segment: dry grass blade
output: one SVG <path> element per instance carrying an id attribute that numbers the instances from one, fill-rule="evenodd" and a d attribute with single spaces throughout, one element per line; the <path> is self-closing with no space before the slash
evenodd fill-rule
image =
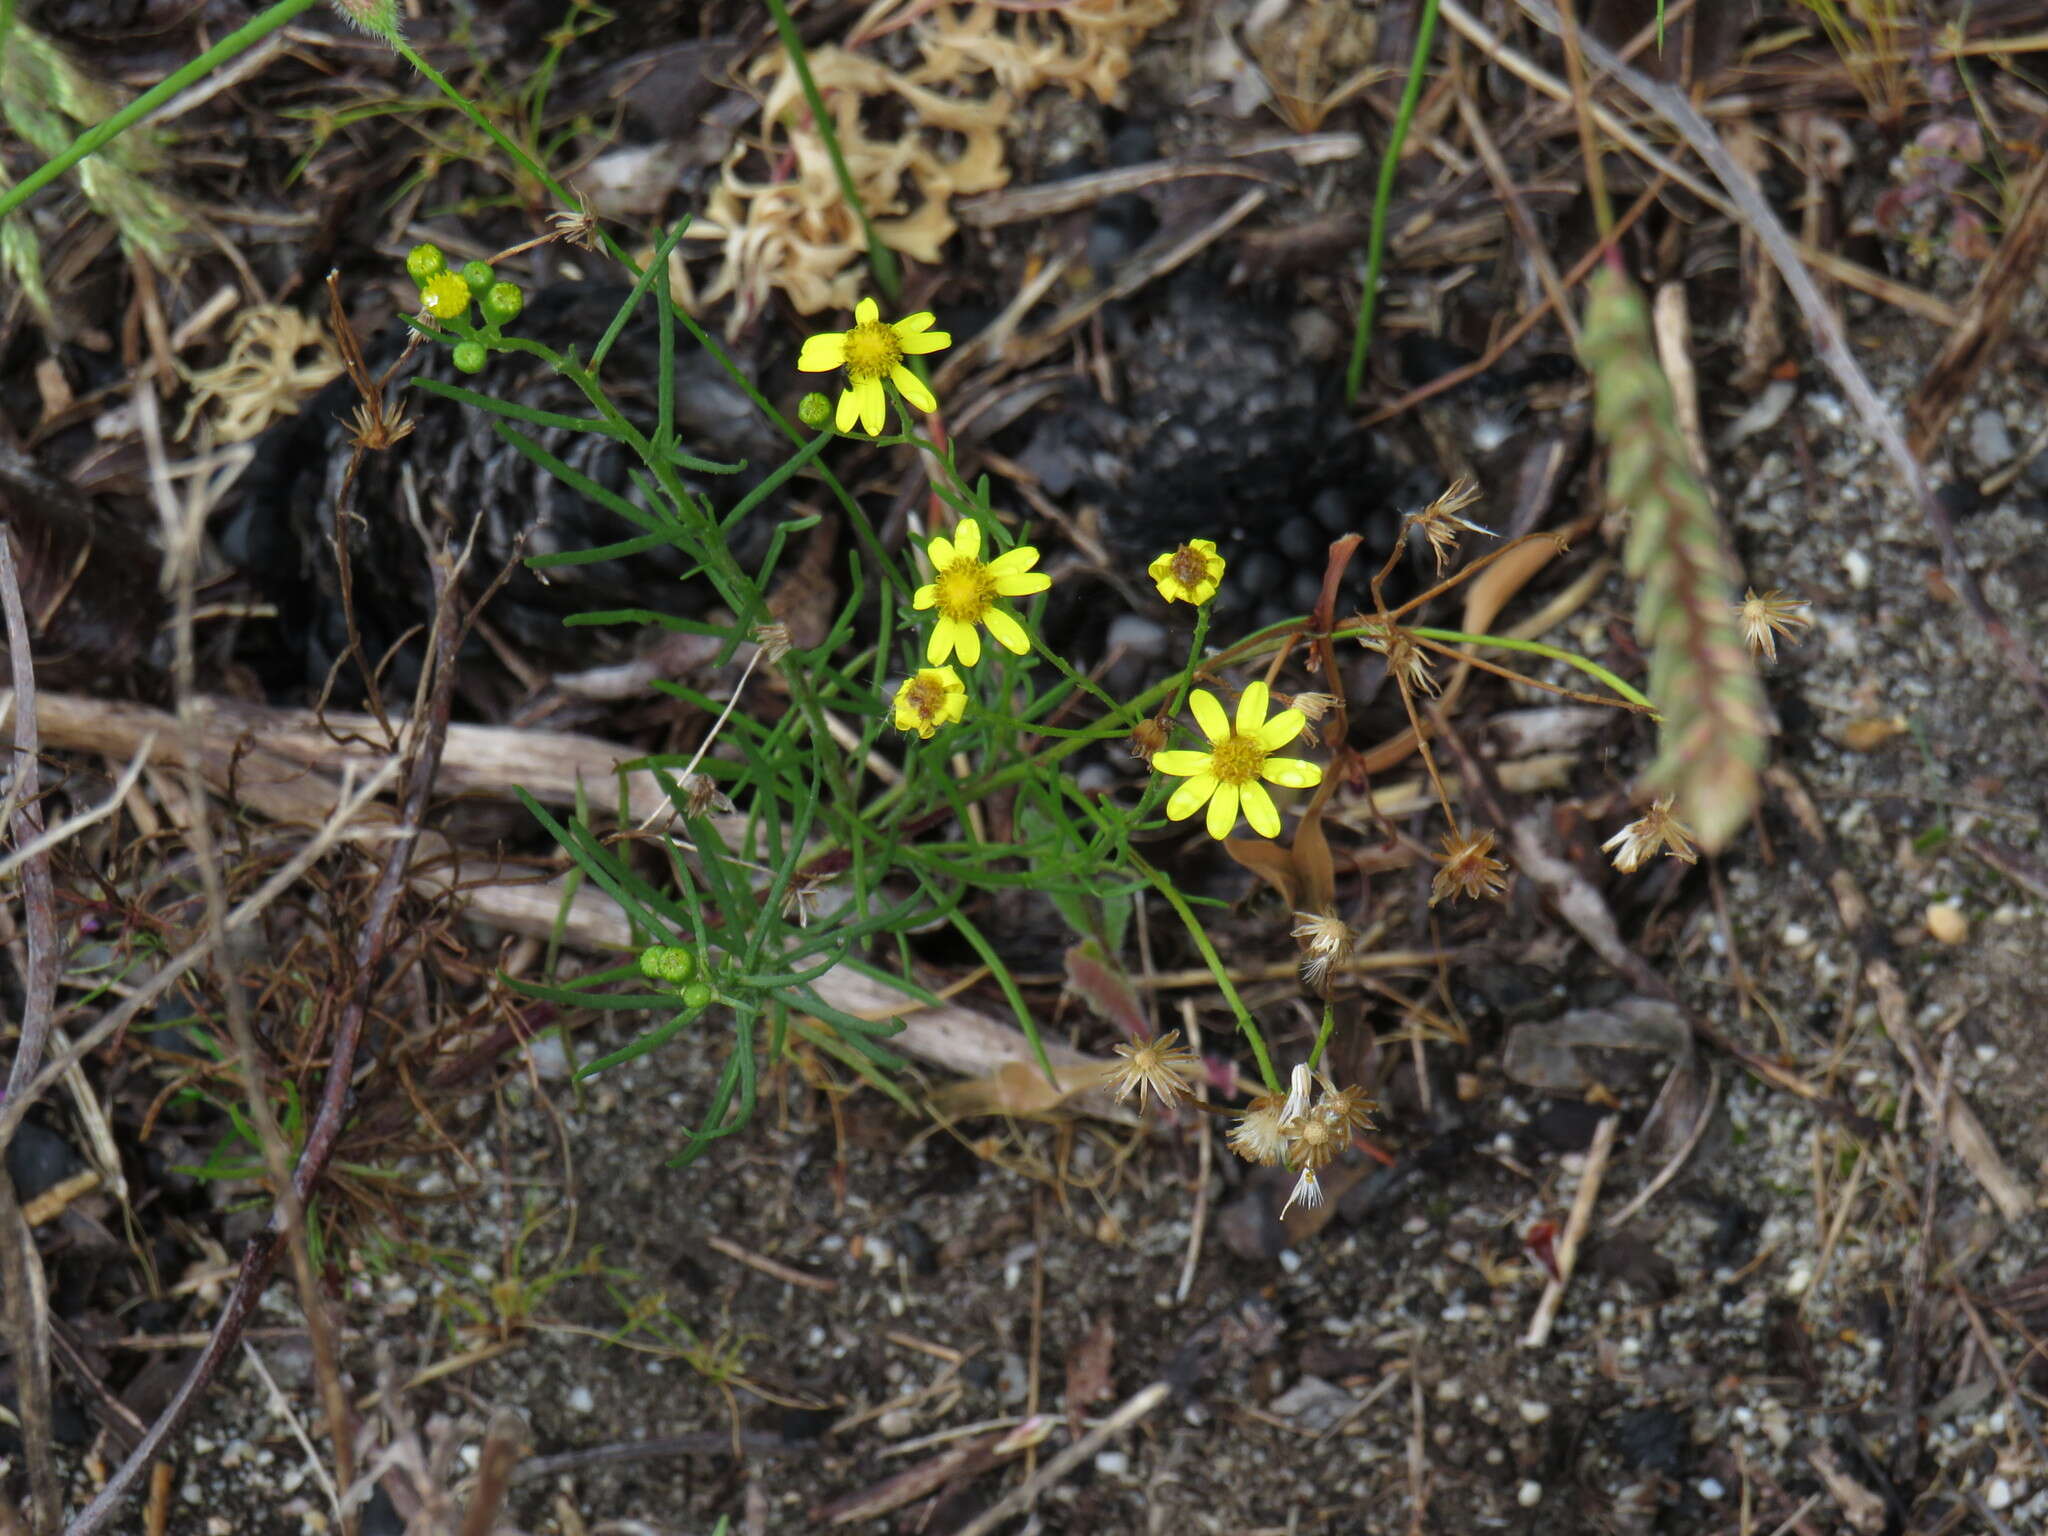
<path id="1" fill-rule="evenodd" d="M 1635 629 L 1652 657 L 1648 693 L 1663 716 L 1659 754 L 1646 779 L 1650 786 L 1675 794 L 1681 818 L 1710 852 L 1722 849 L 1746 821 L 1760 796 L 1757 775 L 1765 754 L 1766 733 L 1762 691 L 1736 625 L 1737 576 L 1707 490 L 1691 463 L 1668 379 L 1658 366 L 1646 306 L 1620 271 L 1608 266 L 1593 274 L 1581 353 L 1596 386 L 1596 426 L 1608 453 L 1607 500 L 1632 516 L 1625 566 L 1640 584 Z"/>

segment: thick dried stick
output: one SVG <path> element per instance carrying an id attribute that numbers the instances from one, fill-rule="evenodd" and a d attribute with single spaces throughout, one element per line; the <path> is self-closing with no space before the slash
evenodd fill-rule
<path id="1" fill-rule="evenodd" d="M 1047 1462 L 1040 1471 L 957 1532 L 955 1536 L 987 1536 L 1006 1521 L 1025 1510 L 1047 1488 L 1055 1484 L 1096 1453 L 1104 1443 L 1152 1413 L 1173 1394 L 1171 1385 L 1156 1381 L 1142 1389 L 1093 1428 Z"/>
<path id="2" fill-rule="evenodd" d="M 23 976 L 24 1000 L 19 1042 L 7 1079 L 6 1097 L 11 1102 L 35 1074 L 51 1028 L 58 972 L 61 959 L 47 846 L 38 847 L 45 827 L 40 803 L 38 710 L 29 632 L 12 549 L 12 532 L 0 525 L 0 604 L 4 609 L 14 689 L 9 827 L 21 865 L 26 936 L 27 974 Z"/>
<path id="3" fill-rule="evenodd" d="M 345 1121 L 356 1053 L 384 962 L 396 944 L 396 915 L 433 787 L 452 699 L 461 627 L 454 572 L 446 562 L 436 562 L 439 596 L 429 648 L 428 697 L 416 712 L 413 749 L 402 797 L 397 838 L 388 852 L 358 934 L 353 957 L 355 975 L 329 1050 L 330 1062 L 316 1116 L 290 1185 L 302 1202 L 309 1198 L 329 1162 Z M 279 1258 L 279 1216 L 274 1212 L 271 1224 L 250 1239 L 215 1332 L 145 1436 L 67 1531 L 66 1536 L 87 1536 L 103 1527 L 145 1468 L 196 1407 L 202 1393 L 237 1342 Z"/>
<path id="4" fill-rule="evenodd" d="M 1566 1225 L 1555 1250 L 1556 1271 L 1546 1285 L 1522 1342 L 1525 1348 L 1540 1348 L 1547 1342 L 1575 1267 L 1578 1249 L 1589 1227 L 1619 1127 L 1619 1116 L 1607 1115 L 1599 1122 L 1585 1160 L 1582 1175 Z"/>
<path id="5" fill-rule="evenodd" d="M 1633 69 L 1591 37 L 1581 38 L 1587 56 L 1672 125 L 1719 180 L 1738 211 L 1739 221 L 1754 230 L 1768 252 L 1808 325 L 1816 356 L 1835 377 L 1874 442 L 1892 466 L 1935 535 L 1950 582 L 2044 711 L 2048 711 L 2048 679 L 1989 603 L 1963 556 L 1950 519 L 1941 507 L 1927 475 L 1893 412 L 1882 401 L 1849 347 L 1839 319 L 1820 292 L 1796 243 L 1747 173 L 1684 94 Z M 1523 10 L 1550 29 L 1558 30 L 1558 17 L 1545 0 L 1517 0 Z"/>
<path id="6" fill-rule="evenodd" d="M 1890 957 L 1889 943 L 1852 875 L 1835 858 L 1824 820 L 1802 781 L 1788 768 L 1780 766 L 1768 770 L 1765 778 L 1805 835 L 1808 865 L 1823 874 L 1846 934 L 1861 956 L 1864 976 L 1872 989 L 1885 1033 L 1911 1070 L 1917 1091 L 1929 1102 L 1936 1101 L 1939 1079 L 1916 1027 L 1902 981 Z M 1947 1093 L 1945 1129 L 1953 1148 L 2009 1222 L 2019 1222 L 2035 1208 L 2032 1190 L 2008 1168 L 1983 1126 L 1960 1093 Z"/>
<path id="7" fill-rule="evenodd" d="M 2022 183 L 1995 253 L 1982 269 L 1965 306 L 1961 320 L 1922 379 L 1907 407 L 1911 450 L 1923 460 L 1931 454 L 1945 426 L 2000 343 L 2007 339 L 2012 310 L 2036 277 L 2044 248 L 2048 243 L 2048 155 L 2042 155 Z"/>
<path id="8" fill-rule="evenodd" d="M 33 1102 L 29 1089 L 53 1023 L 56 983 L 61 960 L 48 849 L 42 842 L 36 695 L 29 633 L 8 528 L 0 524 L 0 589 L 14 683 L 9 829 L 21 854 L 25 941 L 24 1000 L 19 1039 L 7 1084 L 8 1106 Z M 54 1431 L 47 1292 L 39 1252 L 8 1174 L 0 1167 L 0 1291 L 4 1291 L 4 1331 L 17 1372 L 17 1405 L 28 1465 L 37 1533 L 54 1531 L 62 1517 L 61 1485 L 53 1460 Z"/>

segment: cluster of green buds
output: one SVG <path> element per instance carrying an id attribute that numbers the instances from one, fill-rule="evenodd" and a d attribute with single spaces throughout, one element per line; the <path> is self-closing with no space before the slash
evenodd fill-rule
<path id="1" fill-rule="evenodd" d="M 708 1007 L 714 1000 L 716 992 L 708 982 L 698 977 L 698 956 L 691 950 L 680 946 L 654 945 L 644 950 L 637 959 L 642 974 L 649 979 L 675 988 L 685 1008 L 693 1012 Z"/>
<path id="2" fill-rule="evenodd" d="M 501 327 L 517 318 L 524 306 L 523 291 L 514 283 L 498 280 L 491 264 L 475 259 L 456 269 L 450 268 L 442 251 L 430 242 L 414 246 L 406 258 L 407 272 L 419 289 L 420 308 L 447 333 L 456 338 L 452 360 L 459 371 L 475 374 L 485 366 L 491 342 L 501 337 Z M 481 318 L 481 327 L 468 319 L 473 304 Z"/>

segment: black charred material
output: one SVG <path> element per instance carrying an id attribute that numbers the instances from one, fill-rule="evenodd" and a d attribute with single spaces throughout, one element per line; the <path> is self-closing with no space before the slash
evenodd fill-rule
<path id="1" fill-rule="evenodd" d="M 477 550 L 464 577 L 472 600 L 510 560 L 613 544 L 643 531 L 532 463 L 500 435 L 495 415 L 393 383 L 387 392 L 417 425 L 389 451 L 363 455 L 345 521 L 352 593 L 363 652 L 374 664 L 408 633 L 384 689 L 405 694 L 418 673 L 419 635 L 431 612 L 433 588 L 424 546 L 408 515 L 403 476 L 410 469 L 426 526 L 451 529 L 459 542 L 479 518 Z M 278 608 L 273 625 L 252 627 L 244 656 L 274 691 L 318 690 L 347 649 L 348 631 L 332 538 L 352 452 L 349 420 L 360 400 L 343 377 L 260 440 L 235 508 L 216 527 L 220 549 Z M 573 613 L 636 607 L 693 616 L 716 601 L 709 582 L 681 552 L 664 547 L 614 560 L 536 572 L 522 565 L 487 610 L 486 621 L 524 656 L 543 666 L 585 666 L 621 652 L 632 630 L 563 627 Z M 677 429 L 683 450 L 704 460 L 747 465 L 731 476 L 678 471 L 686 488 L 727 510 L 787 454 L 788 447 L 720 366 L 684 335 L 675 351 Z M 476 377 L 456 374 L 443 347 L 421 345 L 404 369 L 542 410 L 588 418 L 593 410 L 576 387 L 536 358 L 499 352 Z M 566 283 L 536 293 L 509 332 L 588 356 L 626 296 L 625 288 Z M 600 376 L 610 400 L 642 430 L 652 431 L 657 400 L 658 333 L 644 304 L 604 362 Z M 576 471 L 629 501 L 642 502 L 629 473 L 641 468 L 628 449 L 596 433 L 520 423 L 519 429 Z M 765 552 L 767 517 L 751 517 L 727 537 L 743 565 Z M 403 350 L 405 335 L 396 328 L 365 349 L 378 376 Z M 344 667 L 334 696 L 347 699 L 362 683 Z M 488 651 L 473 638 L 464 664 L 487 665 Z"/>

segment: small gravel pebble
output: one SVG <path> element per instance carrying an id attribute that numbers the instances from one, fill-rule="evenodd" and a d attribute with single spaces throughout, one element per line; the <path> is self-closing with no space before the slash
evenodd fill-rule
<path id="1" fill-rule="evenodd" d="M 1533 1480 L 1525 1480 L 1520 1485 L 1517 1492 L 1517 1501 L 1523 1508 L 1533 1508 L 1540 1502 L 1542 1495 L 1542 1484 Z"/>

